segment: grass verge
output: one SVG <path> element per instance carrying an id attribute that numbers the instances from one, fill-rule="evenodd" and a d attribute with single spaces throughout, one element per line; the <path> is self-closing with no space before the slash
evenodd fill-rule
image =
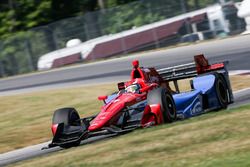
<path id="1" fill-rule="evenodd" d="M 79 111 L 81 116 L 89 116 L 98 112 L 102 102 L 99 102 L 96 100 L 98 95 L 103 95 L 112 93 L 117 86 L 114 84 L 104 84 L 106 85 L 92 86 L 88 86 L 59 90 L 54 90 L 21 95 L 9 96 L 0 97 L 0 137 L 0 153 L 47 141 L 51 139 L 50 127 L 52 115 L 55 109 L 66 107 L 75 107 Z M 238 90 L 244 88 L 249 87 L 250 80 L 250 76 L 234 76 L 231 78 L 233 90 Z M 190 84 L 179 84 L 185 86 Z"/>
<path id="2" fill-rule="evenodd" d="M 64 107 L 73 107 L 77 109 L 82 117 L 85 116 L 89 116 L 98 112 L 100 107 L 101 107 L 102 103 L 97 101 L 97 96 L 104 94 L 111 93 L 115 86 L 114 84 L 107 84 L 91 87 L 80 87 L 60 90 L 56 90 L 32 93 L 30 94 L 0 97 L 0 142 L 0 153 L 23 147 L 30 145 L 36 144 L 47 141 L 51 139 L 51 134 L 50 130 L 51 120 L 53 113 L 56 109 Z"/>
<path id="3" fill-rule="evenodd" d="M 123 136 L 92 144 L 64 150 L 34 159 L 18 163 L 12 166 L 27 167 L 34 166 L 53 167 L 59 166 L 82 167 L 114 167 L 121 166 L 142 167 L 149 167 L 153 166 L 166 167 L 193 166 L 212 167 L 216 166 L 223 167 L 233 167 L 237 166 L 242 167 L 250 165 L 250 105 L 237 109 L 227 110 L 205 114 L 201 116 L 186 120 L 147 129 L 138 130 Z"/>

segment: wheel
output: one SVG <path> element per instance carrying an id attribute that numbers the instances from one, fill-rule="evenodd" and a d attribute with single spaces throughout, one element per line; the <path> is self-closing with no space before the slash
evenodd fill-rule
<path id="1" fill-rule="evenodd" d="M 175 103 L 172 96 L 170 92 L 165 89 L 161 88 L 157 88 L 149 92 L 147 96 L 147 101 L 149 105 L 152 104 L 160 104 L 162 111 L 162 112 L 164 123 L 170 123 L 176 120 L 176 110 Z"/>
<path id="2" fill-rule="evenodd" d="M 219 74 L 215 75 L 216 77 L 216 81 L 215 85 L 217 97 L 219 101 L 220 105 L 222 109 L 226 109 L 228 105 L 229 101 L 228 103 L 228 87 L 226 82 L 224 78 Z"/>
<path id="3" fill-rule="evenodd" d="M 55 111 L 53 116 L 52 123 L 55 124 L 64 123 L 65 126 L 79 126 L 81 125 L 80 121 L 80 117 L 77 111 L 73 108 L 63 108 L 59 109 Z"/>
<path id="4" fill-rule="evenodd" d="M 77 111 L 73 108 L 63 108 L 55 111 L 53 116 L 52 123 L 55 124 L 64 123 L 64 127 L 69 126 L 81 126 L 80 116 L 79 115 Z M 63 148 L 68 148 L 80 145 L 80 141 L 78 141 L 74 142 L 65 144 L 58 145 Z"/>

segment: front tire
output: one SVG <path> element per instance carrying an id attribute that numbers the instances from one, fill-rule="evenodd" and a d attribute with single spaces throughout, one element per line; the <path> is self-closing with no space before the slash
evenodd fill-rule
<path id="1" fill-rule="evenodd" d="M 170 123 L 176 120 L 176 110 L 175 103 L 171 94 L 167 89 L 162 88 L 158 88 L 149 92 L 147 96 L 147 101 L 149 105 L 154 104 L 160 104 L 162 112 L 162 116 L 163 116 L 164 123 Z"/>
<path id="2" fill-rule="evenodd" d="M 57 124 L 64 123 L 64 127 L 69 126 L 81 126 L 81 125 L 80 117 L 77 111 L 73 108 L 63 108 L 56 110 L 54 113 L 52 121 L 52 124 Z M 74 147 L 80 145 L 80 142 L 82 141 L 75 141 L 75 142 L 64 144 L 58 145 L 63 148 L 67 148 Z"/>
<path id="3" fill-rule="evenodd" d="M 81 125 L 80 121 L 80 117 L 77 111 L 73 108 L 63 108 L 59 109 L 55 111 L 53 116 L 52 123 L 55 124 L 64 123 L 65 126 L 79 126 Z"/>

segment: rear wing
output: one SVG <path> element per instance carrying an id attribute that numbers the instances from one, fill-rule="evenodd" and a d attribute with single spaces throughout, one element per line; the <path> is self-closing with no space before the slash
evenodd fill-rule
<path id="1" fill-rule="evenodd" d="M 196 67 L 195 63 L 187 63 L 189 64 L 184 64 L 171 67 L 161 69 L 157 70 L 158 73 L 164 81 L 171 81 L 183 79 L 188 78 L 194 77 L 198 75 L 197 70 L 196 72 Z"/>
<path id="2" fill-rule="evenodd" d="M 194 56 L 194 63 L 183 64 L 181 65 L 165 68 L 157 70 L 158 73 L 163 80 L 168 82 L 173 81 L 175 88 L 176 92 L 180 92 L 179 87 L 177 81 L 183 79 L 195 77 L 201 74 L 205 74 L 213 71 L 219 73 L 223 75 L 225 79 L 229 89 L 229 95 L 230 99 L 229 102 L 232 103 L 233 101 L 233 95 L 229 78 L 229 76 L 227 68 L 229 62 L 227 61 L 221 63 L 209 64 L 207 59 L 202 55 L 196 55 L 198 56 Z"/>
<path id="3" fill-rule="evenodd" d="M 176 81 L 182 79 L 191 78 L 197 76 L 197 75 L 206 73 L 214 71 L 226 73 L 226 75 L 228 75 L 227 64 L 228 66 L 228 61 L 223 62 L 221 63 L 217 63 L 210 65 L 209 66 L 208 60 L 203 56 L 205 55 L 196 55 L 198 56 L 194 56 L 194 63 L 189 63 L 175 66 L 161 69 L 157 70 L 157 71 L 161 77 L 164 81 Z"/>

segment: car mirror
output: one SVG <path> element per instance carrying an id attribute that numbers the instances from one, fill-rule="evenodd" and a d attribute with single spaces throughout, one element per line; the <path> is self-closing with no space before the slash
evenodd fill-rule
<path id="1" fill-rule="evenodd" d="M 104 102 L 107 98 L 107 96 L 106 95 L 102 96 L 98 96 L 98 100 L 103 100 Z"/>

